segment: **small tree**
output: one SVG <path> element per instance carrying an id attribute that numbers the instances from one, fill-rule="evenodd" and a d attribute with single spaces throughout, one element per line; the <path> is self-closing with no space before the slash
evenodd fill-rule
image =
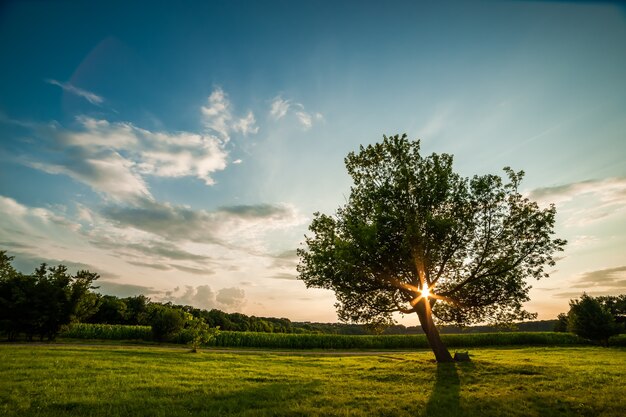
<path id="1" fill-rule="evenodd" d="M 570 300 L 570 310 L 568 314 L 568 329 L 579 336 L 590 340 L 597 341 L 606 346 L 610 337 L 619 333 L 619 327 L 610 311 L 605 307 L 596 299 L 584 293 L 579 300 Z"/>
<path id="2" fill-rule="evenodd" d="M 193 353 L 197 353 L 200 347 L 209 343 L 215 339 L 219 333 L 219 326 L 211 328 L 203 319 L 194 317 L 189 315 L 185 324 L 184 330 L 182 331 L 184 340 L 187 340 L 187 344 L 191 347 Z"/>
<path id="3" fill-rule="evenodd" d="M 505 322 L 536 317 L 522 308 L 522 303 L 528 300 L 529 278 L 539 279 L 547 276 L 544 265 L 554 265 L 553 253 L 563 248 L 565 241 L 552 238 L 556 211 L 554 206 L 543 209 L 519 193 L 518 188 L 524 173 L 505 168 L 507 180 L 495 175 L 475 176 L 471 179 L 462 177 L 452 170 L 452 156 L 445 154 L 420 155 L 420 143 L 397 135 L 384 138 L 382 143 L 360 148 L 359 153 L 349 153 L 345 160 L 347 170 L 354 182 L 347 203 L 338 209 L 334 216 L 316 213 L 309 229 L 313 234 L 305 237 L 305 247 L 298 250 L 300 261 L 298 266 L 299 276 L 307 286 L 334 290 L 336 295 L 339 318 L 344 321 L 385 324 L 391 323 L 393 312 L 416 313 L 437 360 L 443 362 L 453 360 L 436 329 L 433 315 L 440 321 L 461 324 L 481 322 Z"/>

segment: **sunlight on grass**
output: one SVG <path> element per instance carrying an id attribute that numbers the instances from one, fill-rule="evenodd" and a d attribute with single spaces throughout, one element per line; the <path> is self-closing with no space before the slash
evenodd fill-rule
<path id="1" fill-rule="evenodd" d="M 0 416 L 120 416 L 124 415 L 151 416 L 264 416 L 268 415 L 287 416 L 449 416 L 453 415 L 484 416 L 621 416 L 626 405 L 623 394 L 626 389 L 626 349 L 564 348 L 478 349 L 471 352 L 473 362 L 458 364 L 437 364 L 432 361 L 430 352 L 402 353 L 394 352 L 379 355 L 339 356 L 266 353 L 235 354 L 210 352 L 191 354 L 184 350 L 150 347 L 22 346 L 0 345 Z"/>

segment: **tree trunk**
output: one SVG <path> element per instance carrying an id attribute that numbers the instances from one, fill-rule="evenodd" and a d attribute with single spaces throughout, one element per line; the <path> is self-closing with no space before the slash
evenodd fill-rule
<path id="1" fill-rule="evenodd" d="M 438 330 L 434 324 L 432 317 L 431 307 L 428 300 L 422 300 L 418 303 L 417 310 L 417 314 L 419 318 L 421 326 L 438 363 L 449 362 L 453 362 L 453 359 L 447 348 L 442 341 Z"/>

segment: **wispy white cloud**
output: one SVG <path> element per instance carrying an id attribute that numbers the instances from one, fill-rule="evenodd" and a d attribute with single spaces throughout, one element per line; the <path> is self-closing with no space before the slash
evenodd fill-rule
<path id="1" fill-rule="evenodd" d="M 255 134 L 259 131 L 253 112 L 249 111 L 246 116 L 239 118 L 233 116 L 232 105 L 226 93 L 219 87 L 217 86 L 208 98 L 208 102 L 206 106 L 201 106 L 201 112 L 204 118 L 203 122 L 206 129 L 211 132 L 215 133 L 221 140 L 226 141 L 230 140 L 230 132 L 238 132 L 244 135 Z"/>
<path id="2" fill-rule="evenodd" d="M 271 101 L 269 114 L 271 118 L 277 121 L 285 117 L 290 111 L 294 115 L 299 124 L 306 130 L 311 128 L 315 122 L 323 121 L 323 115 L 320 113 L 313 113 L 306 111 L 303 104 L 277 96 Z"/>
<path id="3" fill-rule="evenodd" d="M 218 87 L 211 94 L 208 98 L 208 106 L 201 106 L 201 111 L 204 117 L 204 124 L 206 128 L 215 132 L 223 139 L 226 140 L 229 138 L 229 123 L 232 118 L 229 99 L 228 101 L 226 95 L 222 89 Z"/>
<path id="4" fill-rule="evenodd" d="M 296 111 L 295 114 L 297 118 L 300 123 L 304 128 L 309 129 L 312 125 L 312 119 L 311 115 L 303 111 Z"/>
<path id="5" fill-rule="evenodd" d="M 550 187 L 539 188 L 534 190 L 529 194 L 532 199 L 557 203 L 570 201 L 584 194 L 595 194 L 601 197 L 602 201 L 613 202 L 626 202 L 626 178 L 608 178 L 597 180 L 589 180 Z"/>
<path id="6" fill-rule="evenodd" d="M 153 198 L 143 178 L 133 170 L 133 163 L 116 152 L 110 152 L 104 152 L 99 155 L 82 152 L 78 153 L 84 157 L 66 159 L 59 163 L 32 162 L 28 165 L 34 168 L 52 174 L 59 174 L 66 175 L 89 186 L 94 190 L 118 201 L 134 202 L 146 198 Z"/>
<path id="7" fill-rule="evenodd" d="M 57 86 L 70 93 L 78 96 L 83 98 L 92 104 L 97 105 L 101 105 L 104 101 L 103 97 L 98 95 L 94 93 L 80 88 L 75 86 L 68 82 L 64 83 L 53 79 L 44 80 L 49 84 Z"/>
<path id="8" fill-rule="evenodd" d="M 256 121 L 252 111 L 249 111 L 245 117 L 238 120 L 233 124 L 233 130 L 242 133 L 245 137 L 249 134 L 257 134 L 260 128 L 256 125 Z"/>
<path id="9" fill-rule="evenodd" d="M 566 224 L 570 226 L 584 226 L 624 212 L 626 208 L 626 178 L 617 177 L 604 179 L 583 181 L 556 186 L 535 189 L 528 194 L 530 198 L 544 204 L 554 203 L 559 207 L 559 211 L 567 217 Z"/>
<path id="10" fill-rule="evenodd" d="M 290 101 L 286 100 L 279 96 L 277 96 L 272 100 L 270 110 L 270 115 L 274 120 L 278 120 L 284 117 L 287 113 L 291 105 Z"/>
<path id="11" fill-rule="evenodd" d="M 85 117 L 78 117 L 78 129 L 66 129 L 54 124 L 38 129 L 38 134 L 52 141 L 51 147 L 55 152 L 50 152 L 48 160 L 26 161 L 32 167 L 53 174 L 62 174 L 88 185 L 95 191 L 120 202 L 136 203 L 142 200 L 152 198 L 144 177 L 148 175 L 173 178 L 184 177 L 196 177 L 208 185 L 214 184 L 212 173 L 224 169 L 227 165 L 228 154 L 223 143 L 214 137 L 187 132 L 155 132 L 140 128 L 128 122 L 112 122 Z"/>

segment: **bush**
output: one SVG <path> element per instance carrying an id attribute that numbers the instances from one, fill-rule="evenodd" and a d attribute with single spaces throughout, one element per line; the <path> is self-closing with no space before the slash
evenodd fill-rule
<path id="1" fill-rule="evenodd" d="M 579 300 L 570 300 L 570 310 L 568 316 L 568 329 L 572 332 L 583 338 L 599 342 L 606 346 L 610 337 L 619 333 L 619 327 L 610 311 L 605 307 L 596 299 L 584 293 Z"/>
<path id="2" fill-rule="evenodd" d="M 610 337 L 608 341 L 608 345 L 612 347 L 626 347 L 626 334 L 621 334 L 614 336 Z"/>

